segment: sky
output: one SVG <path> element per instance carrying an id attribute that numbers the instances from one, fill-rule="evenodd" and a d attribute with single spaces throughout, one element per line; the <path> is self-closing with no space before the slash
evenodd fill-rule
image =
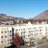
<path id="1" fill-rule="evenodd" d="M 46 10 L 48 10 L 48 0 L 0 0 L 0 13 L 6 14 L 11 16 L 20 17 L 27 18 L 31 18 Z"/>

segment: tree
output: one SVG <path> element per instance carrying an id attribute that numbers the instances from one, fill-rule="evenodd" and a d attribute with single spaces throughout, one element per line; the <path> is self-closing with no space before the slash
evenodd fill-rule
<path id="1" fill-rule="evenodd" d="M 20 38 L 18 34 L 17 32 L 13 38 L 13 44 L 18 48 L 20 45 Z"/>

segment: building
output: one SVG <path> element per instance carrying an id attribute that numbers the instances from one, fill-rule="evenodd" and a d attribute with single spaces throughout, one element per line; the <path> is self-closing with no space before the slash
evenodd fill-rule
<path id="1" fill-rule="evenodd" d="M 12 28 L 9 26 L 0 26 L 0 46 L 4 47 L 3 48 L 11 45 L 12 39 Z"/>

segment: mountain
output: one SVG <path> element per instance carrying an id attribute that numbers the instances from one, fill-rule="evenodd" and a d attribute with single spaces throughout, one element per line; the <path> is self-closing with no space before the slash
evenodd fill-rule
<path id="1" fill-rule="evenodd" d="M 33 18 L 33 20 L 40 20 L 38 19 L 43 20 L 48 20 L 48 10 L 47 10 L 43 12 Z"/>
<path id="2" fill-rule="evenodd" d="M 25 18 L 19 17 L 15 18 L 18 20 L 18 19 L 22 21 L 26 19 Z"/>
<path id="3" fill-rule="evenodd" d="M 24 20 L 24 18 L 20 17 L 9 16 L 5 14 L 0 14 L 0 19 L 3 20 Z"/>
<path id="4" fill-rule="evenodd" d="M 9 16 L 5 14 L 0 14 L 0 23 L 3 24 L 9 24 L 9 23 L 13 24 L 19 22 L 17 21 L 21 21 L 26 20 L 24 18 L 20 17 Z"/>

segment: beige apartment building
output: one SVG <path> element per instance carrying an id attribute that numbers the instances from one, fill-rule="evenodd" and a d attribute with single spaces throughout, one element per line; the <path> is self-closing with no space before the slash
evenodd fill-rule
<path id="1" fill-rule="evenodd" d="M 12 39 L 12 28 L 9 26 L 10 27 L 6 26 L 0 26 L 0 46 L 3 48 L 11 45 Z"/>

